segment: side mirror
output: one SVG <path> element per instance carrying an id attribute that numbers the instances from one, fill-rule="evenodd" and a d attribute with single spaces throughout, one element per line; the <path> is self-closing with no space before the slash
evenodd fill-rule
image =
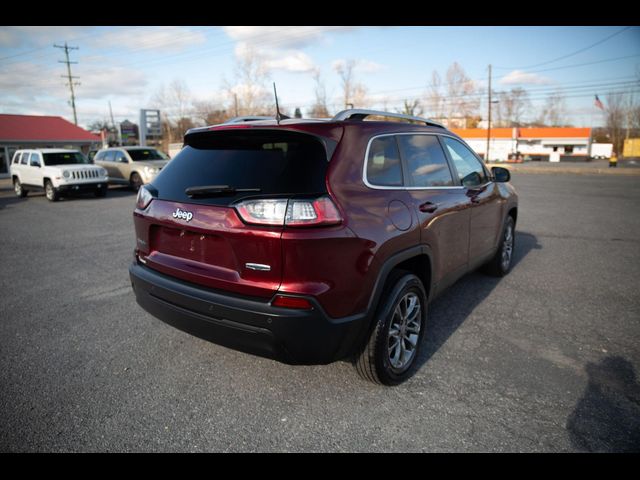
<path id="1" fill-rule="evenodd" d="M 494 182 L 498 182 L 502 183 L 511 181 L 510 180 L 510 172 L 508 169 L 501 167 L 495 167 L 495 166 L 491 168 Z"/>
<path id="2" fill-rule="evenodd" d="M 35 162 L 30 162 L 30 166 L 34 167 L 41 168 L 41 165 L 39 161 L 33 161 Z"/>

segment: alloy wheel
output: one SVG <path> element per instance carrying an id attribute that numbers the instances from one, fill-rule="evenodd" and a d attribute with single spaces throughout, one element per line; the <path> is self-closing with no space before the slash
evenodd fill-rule
<path id="1" fill-rule="evenodd" d="M 421 326 L 421 304 L 419 298 L 415 293 L 410 292 L 403 296 L 395 307 L 388 334 L 388 359 L 393 369 L 399 371 L 405 370 L 412 362 L 416 352 Z"/>

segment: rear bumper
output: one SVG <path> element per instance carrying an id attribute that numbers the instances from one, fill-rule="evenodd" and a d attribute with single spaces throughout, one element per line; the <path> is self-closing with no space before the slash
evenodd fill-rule
<path id="1" fill-rule="evenodd" d="M 349 356 L 357 345 L 366 322 L 366 314 L 339 319 L 332 319 L 325 314 L 321 307 L 313 298 L 308 298 L 314 305 L 313 310 L 297 310 L 274 307 L 267 302 L 244 297 L 232 296 L 182 281 L 155 271 L 134 260 L 128 269 L 138 304 L 148 312 L 168 324 L 199 337 L 227 347 L 293 364 L 325 364 Z"/>

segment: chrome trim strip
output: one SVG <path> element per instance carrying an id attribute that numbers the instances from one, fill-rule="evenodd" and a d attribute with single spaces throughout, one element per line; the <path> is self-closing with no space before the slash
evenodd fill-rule
<path id="1" fill-rule="evenodd" d="M 245 267 L 252 270 L 259 271 L 269 271 L 272 269 L 269 265 L 253 263 L 245 263 Z"/>
<path id="2" fill-rule="evenodd" d="M 455 136 L 438 133 L 426 132 L 400 132 L 398 133 L 390 133 L 377 135 L 370 138 L 366 148 L 363 167 L 362 180 L 367 187 L 378 190 L 455 190 L 464 189 L 467 187 L 461 186 L 444 186 L 422 187 L 408 187 L 404 186 L 400 187 L 388 186 L 380 186 L 369 183 L 366 175 L 368 159 L 371 144 L 375 139 L 388 136 L 407 135 L 435 135 L 446 136 L 458 140 Z"/>

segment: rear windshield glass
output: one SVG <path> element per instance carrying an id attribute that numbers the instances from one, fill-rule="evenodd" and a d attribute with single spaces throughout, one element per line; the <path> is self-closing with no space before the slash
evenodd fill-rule
<path id="1" fill-rule="evenodd" d="M 221 205 L 227 205 L 245 196 L 297 195 L 326 193 L 325 176 L 328 163 L 324 146 L 320 141 L 306 134 L 282 131 L 258 131 L 244 132 L 210 132 L 193 135 L 185 146 L 169 163 L 152 182 L 159 199 Z M 190 197 L 184 192 L 187 187 L 226 186 L 232 189 L 259 189 L 259 191 L 228 193 L 221 195 Z"/>
<path id="2" fill-rule="evenodd" d="M 54 165 L 75 164 L 84 164 L 89 163 L 87 159 L 79 152 L 64 152 L 60 153 L 43 153 L 44 161 L 45 165 L 50 166 Z"/>
<path id="3" fill-rule="evenodd" d="M 163 153 L 154 149 L 136 149 L 134 150 L 128 150 L 129 155 L 133 161 L 163 160 L 167 160 L 170 158 Z"/>

